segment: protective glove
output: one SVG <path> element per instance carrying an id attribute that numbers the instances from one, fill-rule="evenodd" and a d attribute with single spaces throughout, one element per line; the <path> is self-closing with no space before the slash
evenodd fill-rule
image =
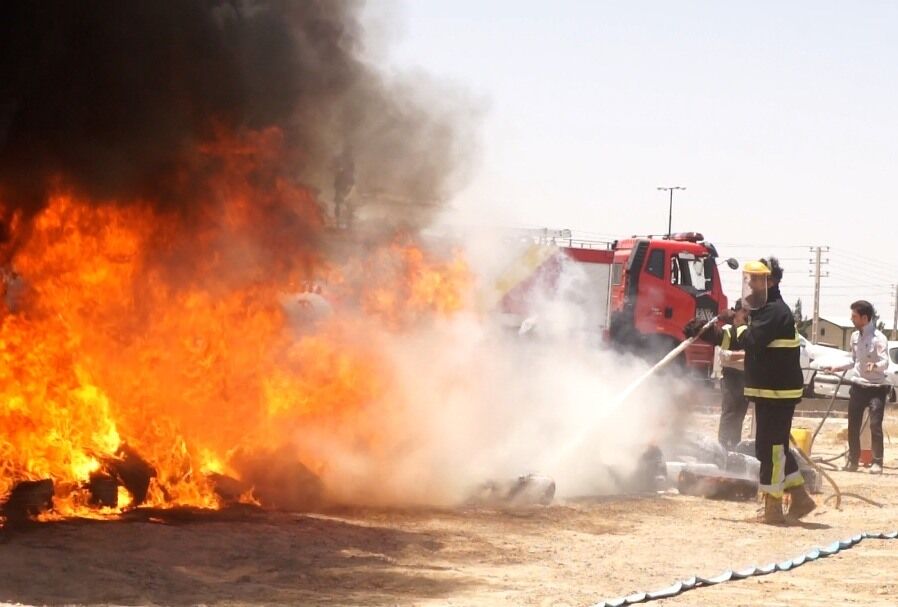
<path id="1" fill-rule="evenodd" d="M 718 319 L 721 323 L 726 324 L 732 324 L 734 320 L 735 316 L 735 311 L 731 309 L 725 309 L 718 315 Z"/>

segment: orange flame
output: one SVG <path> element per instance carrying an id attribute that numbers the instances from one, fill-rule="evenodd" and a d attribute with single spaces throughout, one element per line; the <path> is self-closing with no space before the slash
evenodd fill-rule
<path id="1" fill-rule="evenodd" d="M 0 325 L 0 500 L 21 480 L 54 479 L 56 510 L 61 515 L 110 512 L 88 509 L 84 483 L 126 444 L 155 468 L 146 503 L 157 506 L 190 505 L 215 508 L 222 504 L 207 476 L 213 472 L 239 477 L 234 454 L 292 444 L 298 460 L 317 473 L 329 466 L 326 454 L 302 446 L 305 433 L 325 431 L 376 449 L 382 438 L 371 408 L 402 405 L 386 399 L 394 375 L 378 351 L 374 329 L 399 330 L 432 317 L 452 314 L 464 308 L 471 277 L 460 255 L 440 263 L 412 244 L 392 245 L 342 267 L 330 266 L 338 312 L 298 338 L 290 329 L 278 299 L 284 285 L 309 275 L 318 254 L 293 246 L 284 257 L 261 265 L 252 256 L 259 236 L 285 240 L 289 235 L 277 230 L 283 200 L 293 200 L 294 210 L 309 204 L 311 196 L 282 179 L 272 178 L 274 193 L 249 189 L 243 177 L 271 159 L 254 155 L 252 149 L 276 147 L 277 132 L 259 133 L 247 145 L 202 150 L 224 156 L 225 176 L 217 183 L 218 212 L 192 219 L 202 230 L 186 232 L 184 218 L 142 205 L 88 204 L 69 194 L 56 195 L 30 225 L 30 232 L 11 262 L 24 287 L 16 299 Z M 321 230 L 316 210 L 306 224 Z M 121 494 L 119 509 L 127 505 L 128 496 Z"/>

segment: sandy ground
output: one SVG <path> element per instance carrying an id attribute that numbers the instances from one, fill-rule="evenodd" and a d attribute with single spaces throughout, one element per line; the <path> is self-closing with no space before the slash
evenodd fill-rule
<path id="1" fill-rule="evenodd" d="M 756 511 L 756 503 L 714 501 L 668 493 L 637 496 L 575 499 L 513 512 L 482 509 L 430 510 L 343 510 L 313 515 L 238 510 L 218 513 L 141 513 L 121 522 L 65 521 L 0 532 L 0 600 L 15 604 L 230 605 L 587 605 L 637 590 L 653 590 L 690 575 L 714 575 L 726 569 L 781 560 L 863 530 L 888 530 L 898 528 L 898 445 L 886 446 L 886 475 L 877 478 L 865 473 L 833 473 L 842 490 L 878 503 L 847 495 L 840 511 L 825 503 L 800 526 L 776 528 L 745 521 Z M 866 540 L 853 549 L 788 572 L 700 589 L 654 605 L 898 605 L 898 541 Z M 815 445 L 814 454 L 838 453 L 844 420 L 830 420 Z M 696 422 L 710 431 L 717 424 L 714 415 L 701 414 Z M 898 438 L 898 417 L 891 411 L 886 426 Z"/>

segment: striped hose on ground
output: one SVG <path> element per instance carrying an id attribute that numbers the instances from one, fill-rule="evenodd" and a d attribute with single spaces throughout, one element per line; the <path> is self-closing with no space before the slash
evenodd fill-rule
<path id="1" fill-rule="evenodd" d="M 728 570 L 716 576 L 708 578 L 696 576 L 678 581 L 668 587 L 651 592 L 637 592 L 629 595 L 595 603 L 592 607 L 620 607 L 673 597 L 687 591 L 706 586 L 710 586 L 733 580 L 739 580 L 754 576 L 760 576 L 782 571 L 789 571 L 807 562 L 830 556 L 853 547 L 865 539 L 883 539 L 890 540 L 898 538 L 898 530 L 889 532 L 864 532 L 826 546 L 813 548 L 797 557 L 776 563 L 771 563 L 758 567 L 750 567 L 736 571 Z"/>

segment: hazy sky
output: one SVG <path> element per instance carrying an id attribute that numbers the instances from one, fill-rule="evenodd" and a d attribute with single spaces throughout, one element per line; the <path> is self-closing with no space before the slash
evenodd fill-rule
<path id="1" fill-rule="evenodd" d="M 787 271 L 782 290 L 790 304 L 800 296 L 808 313 L 812 307 L 811 245 L 829 245 L 829 277 L 823 280 L 821 314 L 834 320 L 848 320 L 848 304 L 857 297 L 871 299 L 891 327 L 898 270 L 898 153 L 898 2 L 623 2 L 422 0 L 371 6 L 372 24 L 390 29 L 392 43 L 378 59 L 391 69 L 421 71 L 467 91 L 481 109 L 480 150 L 470 184 L 451 202 L 461 221 L 576 229 L 603 238 L 666 232 L 668 199 L 656 186 L 681 185 L 688 188 L 674 197 L 673 230 L 698 230 L 717 245 L 721 255 L 743 260 L 778 253 Z M 738 296 L 738 274 L 721 267 L 729 296 Z"/>

